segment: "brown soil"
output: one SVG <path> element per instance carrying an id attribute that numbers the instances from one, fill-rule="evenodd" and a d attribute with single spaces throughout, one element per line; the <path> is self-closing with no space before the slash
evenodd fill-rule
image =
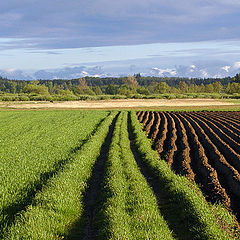
<path id="1" fill-rule="evenodd" d="M 178 115 L 172 114 L 172 116 L 174 120 L 176 128 L 177 140 L 176 138 L 177 151 L 175 151 L 175 153 L 172 168 L 178 173 L 185 176 L 192 181 L 194 181 L 195 177 L 195 175 L 191 167 L 191 159 L 190 154 L 189 139 L 188 141 L 186 130 L 183 124 L 177 116 Z"/>
<path id="2" fill-rule="evenodd" d="M 155 119 L 154 116 L 154 112 L 150 112 L 150 117 L 149 115 L 150 120 L 148 124 L 147 124 L 145 129 L 147 137 L 149 135 L 153 124 Z"/>
<path id="3" fill-rule="evenodd" d="M 239 131 L 239 121 L 240 112 L 155 112 L 155 115 L 151 111 L 151 118 L 156 118 L 150 122 L 146 129 L 149 131 L 150 127 L 154 130 L 152 134 L 148 134 L 161 157 L 165 159 L 175 172 L 179 174 L 184 175 L 193 181 L 197 182 L 208 200 L 214 203 L 220 201 L 228 208 L 232 210 L 240 220 L 240 157 L 239 148 L 240 144 Z M 147 112 L 138 112 L 139 116 L 142 116 L 142 122 L 146 122 Z"/>
<path id="4" fill-rule="evenodd" d="M 154 125 L 153 123 L 152 129 L 149 134 L 149 136 L 152 140 L 154 142 L 157 136 L 159 131 L 160 123 L 161 119 L 158 112 L 154 112 L 155 118 Z"/>
<path id="5" fill-rule="evenodd" d="M 163 151 L 164 148 L 163 148 L 165 140 L 166 140 L 167 136 L 166 137 L 167 133 L 167 119 L 164 113 L 161 113 L 159 114 L 161 118 L 161 123 L 159 131 L 160 133 L 159 139 L 156 139 L 156 148 L 159 154 L 161 155 Z"/>

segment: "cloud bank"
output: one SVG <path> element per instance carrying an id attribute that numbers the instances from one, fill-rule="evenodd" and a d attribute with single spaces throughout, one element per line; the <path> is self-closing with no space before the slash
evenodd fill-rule
<path id="1" fill-rule="evenodd" d="M 23 47 L 47 49 L 58 48 L 74 48 L 94 46 L 124 45 L 175 41 L 193 41 L 217 39 L 239 39 L 240 26 L 238 25 L 239 17 L 240 3 L 236 0 L 213 0 L 209 1 L 193 0 L 192 1 L 186 0 L 179 1 L 175 0 L 163 1 L 165 0 L 134 0 L 130 1 L 126 0 L 117 1 L 105 0 L 81 1 L 73 0 L 54 0 L 48 1 L 44 0 L 40 1 L 32 0 L 11 0 L 0 2 L 0 38 L 5 38 L 22 39 L 11 44 L 12 47 Z"/>
<path id="2" fill-rule="evenodd" d="M 88 65 L 68 67 L 57 69 L 40 70 L 32 72 L 24 71 L 16 69 L 10 69 L 0 70 L 0 76 L 6 77 L 10 79 L 25 80 L 43 79 L 47 80 L 58 79 L 74 79 L 88 76 L 97 77 L 118 77 L 136 74 L 139 73 L 143 76 L 171 77 L 203 78 L 221 78 L 235 75 L 240 72 L 240 62 L 234 62 L 231 64 L 226 65 L 226 62 L 222 61 L 195 61 L 188 65 L 179 65 L 164 67 L 156 63 L 152 62 L 152 66 L 148 60 L 148 64 L 144 65 L 144 60 L 139 60 L 134 63 L 136 64 L 131 64 L 132 62 L 125 61 L 115 62 L 106 62 L 99 65 Z"/>

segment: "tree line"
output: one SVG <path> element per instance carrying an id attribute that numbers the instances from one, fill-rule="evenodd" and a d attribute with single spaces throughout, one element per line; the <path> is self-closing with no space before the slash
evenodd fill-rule
<path id="1" fill-rule="evenodd" d="M 215 93 L 222 94 L 220 93 L 233 94 L 240 94 L 240 73 L 233 77 L 221 78 L 210 78 L 206 79 L 196 78 L 183 78 L 173 77 L 169 78 L 165 77 L 144 77 L 139 74 L 132 76 L 113 78 L 110 77 L 106 78 L 88 77 L 69 80 L 55 79 L 57 80 L 35 80 L 31 81 L 15 80 L 11 80 L 0 77 L 0 94 L 27 94 L 50 95 L 58 94 L 59 95 L 105 95 L 103 94 L 112 95 L 122 95 L 129 96 L 133 94 L 147 95 L 156 94 L 175 94 L 198 93 Z"/>

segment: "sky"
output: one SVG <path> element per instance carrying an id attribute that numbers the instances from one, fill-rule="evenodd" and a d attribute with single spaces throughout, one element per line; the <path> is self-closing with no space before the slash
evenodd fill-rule
<path id="1" fill-rule="evenodd" d="M 58 71 L 64 69 L 78 68 L 88 70 L 96 67 L 106 74 L 121 75 L 132 73 L 136 71 L 148 74 L 153 70 L 159 69 L 158 74 L 167 69 L 178 69 L 183 66 L 193 70 L 197 68 L 211 75 L 222 74 L 235 74 L 240 68 L 240 0 L 184 0 L 180 1 L 174 0 L 121 0 L 117 1 L 105 0 L 93 0 L 89 1 L 77 0 L 43 0 L 39 1 L 33 0 L 9 0 L 0 2 L 0 74 L 18 72 L 30 74 L 39 70 L 52 71 Z"/>

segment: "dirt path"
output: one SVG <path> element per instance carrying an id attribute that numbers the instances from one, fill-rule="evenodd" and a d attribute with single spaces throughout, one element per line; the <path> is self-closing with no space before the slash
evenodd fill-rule
<path id="1" fill-rule="evenodd" d="M 103 109 L 126 108 L 131 108 L 154 107 L 173 107 L 202 106 L 232 106 L 235 104 L 228 102 L 222 101 L 218 99 L 173 99 L 169 100 L 165 99 L 119 99 L 115 100 L 110 100 L 88 101 L 76 101 L 56 102 L 50 103 L 52 102 L 0 102 L 0 108 L 7 108 L 26 109 L 49 108 L 53 109 L 57 108 L 61 108 L 66 109 L 66 108 L 73 109 Z"/>

